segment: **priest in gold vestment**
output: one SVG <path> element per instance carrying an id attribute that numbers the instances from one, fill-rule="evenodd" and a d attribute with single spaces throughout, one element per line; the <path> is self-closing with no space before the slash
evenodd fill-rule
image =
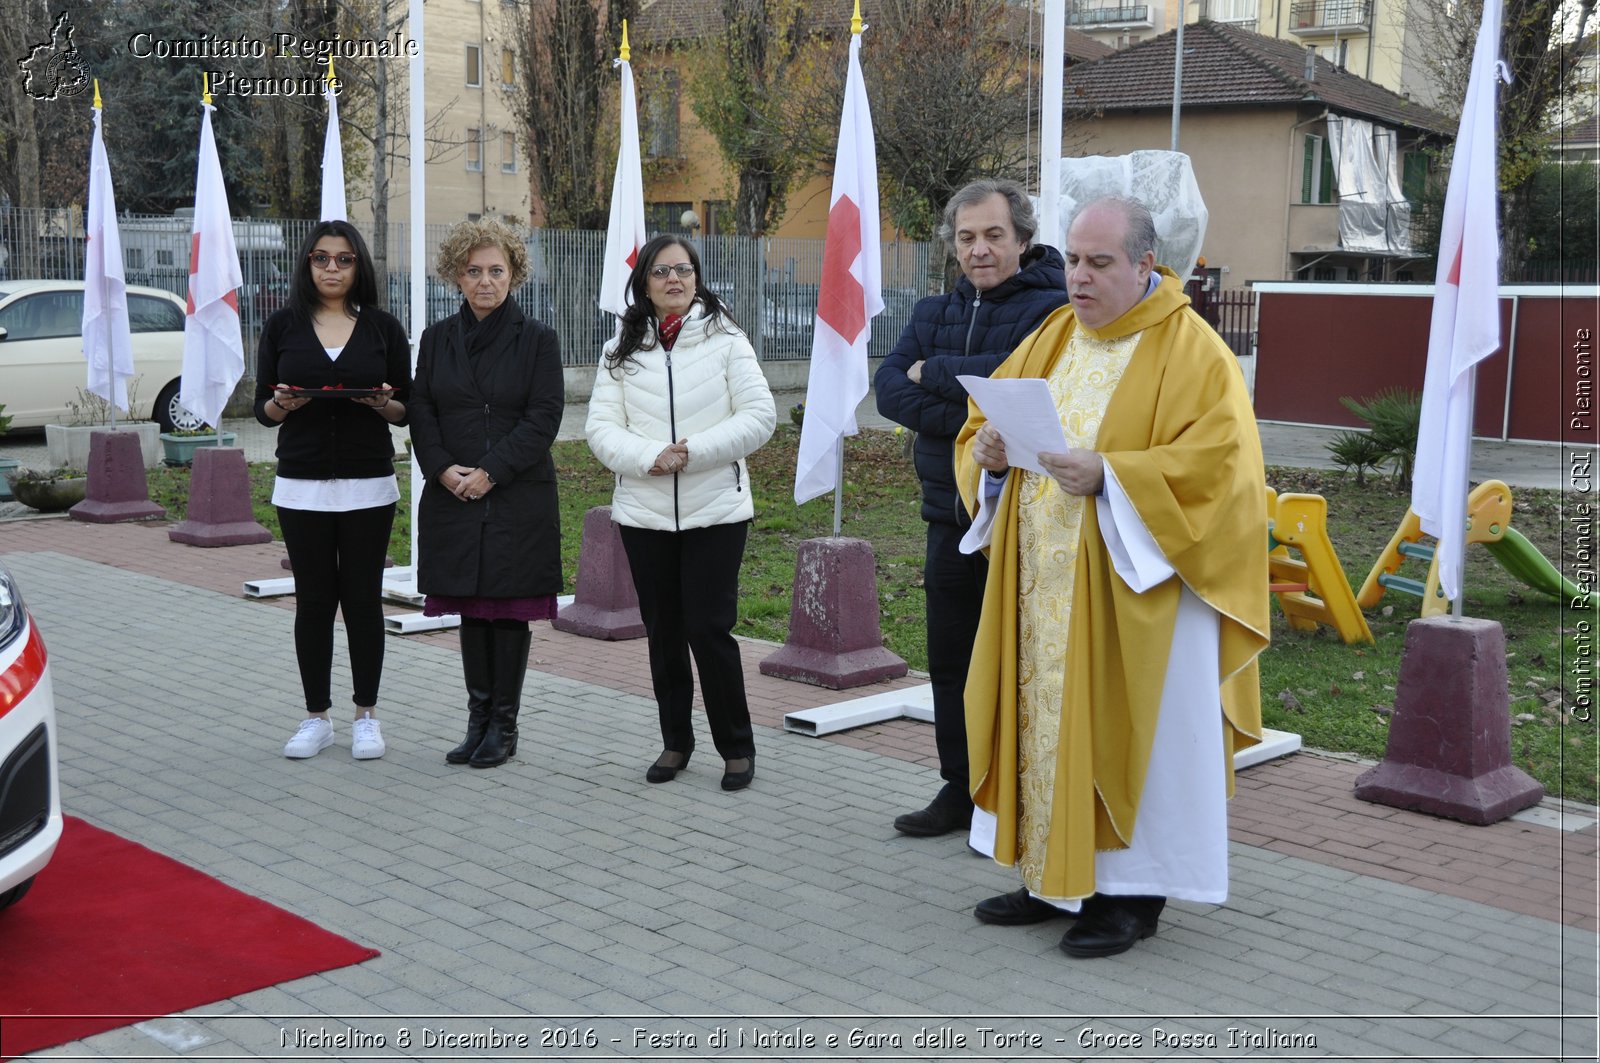
<path id="1" fill-rule="evenodd" d="M 990 571 L 966 693 L 975 847 L 1021 872 L 1023 889 L 980 902 L 975 913 L 982 922 L 1012 925 L 1076 916 L 1060 947 L 1077 958 L 1116 955 L 1154 933 L 1167 897 L 1220 904 L 1227 896 L 1226 799 L 1232 792 L 1232 755 L 1261 737 L 1257 656 L 1269 641 L 1264 470 L 1256 424 L 1241 371 L 1230 349 L 1190 307 L 1178 277 L 1155 263 L 1155 228 L 1148 210 L 1131 199 L 1107 198 L 1085 204 L 1069 226 L 1066 258 L 1070 305 L 1052 314 L 993 375 L 1046 380 L 1061 419 L 1068 450 L 1036 456 L 1044 474 L 1011 467 L 1001 435 L 974 405 L 956 444 L 956 481 L 975 520 L 964 547 L 989 549 Z"/>

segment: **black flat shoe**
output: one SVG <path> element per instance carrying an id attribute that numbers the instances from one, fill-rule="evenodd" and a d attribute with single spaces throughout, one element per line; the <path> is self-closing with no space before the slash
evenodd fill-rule
<path id="1" fill-rule="evenodd" d="M 1165 904 L 1164 898 L 1102 896 L 1098 894 L 1085 901 L 1079 920 L 1061 939 L 1059 947 L 1065 953 L 1076 958 L 1102 958 L 1120 954 L 1129 950 L 1138 942 L 1156 934 L 1159 915 Z"/>
<path id="2" fill-rule="evenodd" d="M 1025 887 L 1012 893 L 992 897 L 980 902 L 975 906 L 974 915 L 981 922 L 996 925 L 1029 925 L 1059 917 L 1072 918 L 1075 914 L 1032 896 Z"/>
<path id="3" fill-rule="evenodd" d="M 693 751 L 682 753 L 669 750 L 663 752 L 647 770 L 646 781 L 650 783 L 662 783 L 673 780 L 678 772 L 686 768 Z"/>
<path id="4" fill-rule="evenodd" d="M 736 791 L 747 787 L 752 783 L 754 776 L 754 753 L 744 758 L 736 758 L 725 762 L 725 773 L 721 781 L 721 788 L 726 791 Z M 741 771 L 733 770 L 732 765 L 740 760 L 744 760 L 747 766 Z"/>

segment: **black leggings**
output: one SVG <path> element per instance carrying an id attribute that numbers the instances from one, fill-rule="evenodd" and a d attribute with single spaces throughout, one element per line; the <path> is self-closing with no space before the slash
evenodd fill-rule
<path id="1" fill-rule="evenodd" d="M 665 750 L 688 753 L 695 747 L 691 710 L 694 690 L 690 656 L 698 667 L 702 698 L 715 746 L 724 760 L 753 756 L 754 746 L 738 643 L 731 633 L 737 618 L 738 577 L 749 521 L 674 532 L 619 526 L 647 632 L 651 670 Z"/>
<path id="2" fill-rule="evenodd" d="M 296 653 L 308 712 L 324 712 L 331 707 L 331 671 L 333 658 L 335 613 L 342 610 L 349 651 L 355 706 L 363 708 L 376 706 L 381 678 L 385 639 L 381 601 L 382 579 L 396 505 L 390 505 L 343 512 L 327 512 L 278 508 L 279 521 L 295 579 L 297 603 L 294 628 Z"/>

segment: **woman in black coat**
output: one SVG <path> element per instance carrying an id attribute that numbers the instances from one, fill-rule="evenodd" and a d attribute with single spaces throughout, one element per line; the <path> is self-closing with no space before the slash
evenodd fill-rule
<path id="1" fill-rule="evenodd" d="M 518 711 L 531 640 L 528 622 L 555 617 L 555 598 L 562 586 L 556 471 L 550 453 L 563 414 L 564 390 L 558 338 L 552 329 L 525 315 L 509 295 L 529 274 L 526 248 L 510 229 L 492 220 L 455 226 L 440 247 L 436 272 L 459 287 L 465 300 L 457 314 L 428 328 L 422 335 L 409 413 L 414 452 L 427 482 L 419 504 L 419 588 L 426 596 L 426 615 L 461 615 L 460 639 L 468 705 L 466 739 L 445 755 L 448 763 L 487 767 L 502 764 L 516 752 Z"/>

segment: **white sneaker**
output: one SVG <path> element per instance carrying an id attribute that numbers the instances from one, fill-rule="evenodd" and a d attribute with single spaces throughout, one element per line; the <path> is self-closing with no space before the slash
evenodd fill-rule
<path id="1" fill-rule="evenodd" d="M 311 758 L 334 742 L 334 730 L 329 720 L 318 718 L 308 718 L 300 724 L 298 729 L 285 746 L 283 752 L 285 757 L 296 759 Z"/>
<path id="2" fill-rule="evenodd" d="M 357 760 L 376 759 L 384 755 L 386 748 L 380 729 L 380 721 L 371 717 L 362 717 L 354 722 L 352 730 L 352 757 Z"/>

